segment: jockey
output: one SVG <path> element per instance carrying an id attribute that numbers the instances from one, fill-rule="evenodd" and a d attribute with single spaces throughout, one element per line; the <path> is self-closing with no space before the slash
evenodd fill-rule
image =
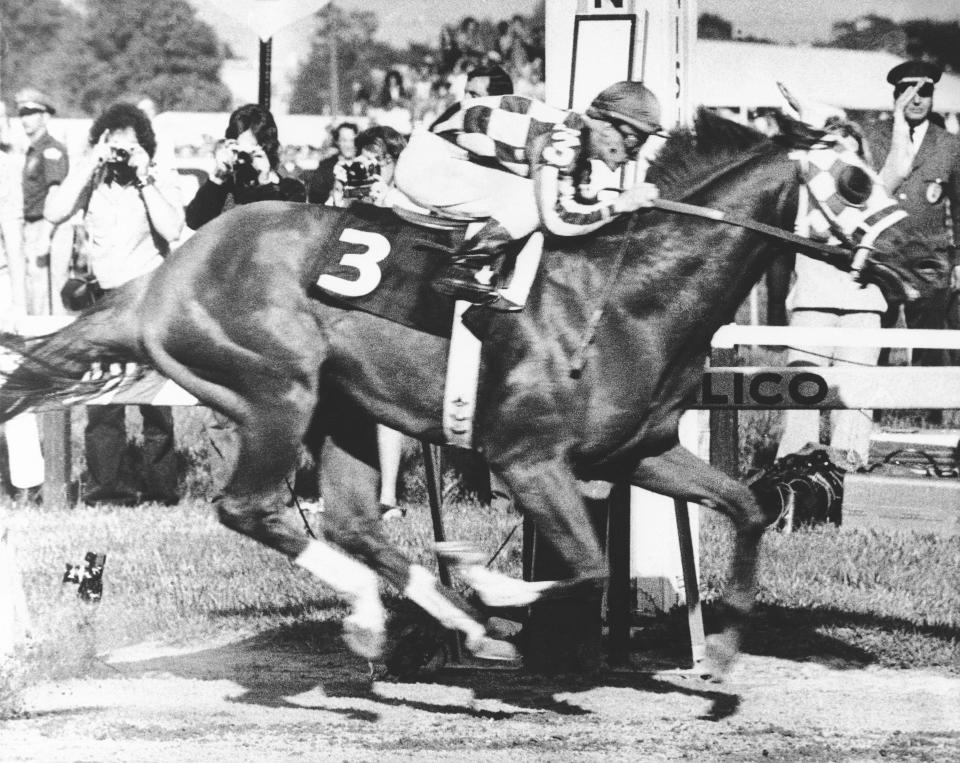
<path id="1" fill-rule="evenodd" d="M 481 268 L 500 265 L 504 244 L 526 237 L 540 226 L 556 236 L 579 236 L 600 228 L 616 216 L 650 205 L 658 195 L 657 187 L 644 182 L 628 189 L 609 203 L 585 196 L 589 185 L 591 160 L 599 160 L 613 171 L 634 159 L 649 135 L 660 131 L 660 106 L 654 94 L 640 82 L 620 81 L 600 92 L 584 115 L 513 94 L 469 99 L 426 130 L 414 134 L 398 161 L 395 178 L 398 188 L 417 203 L 445 216 L 485 222 L 477 234 L 467 238 L 454 254 L 452 265 L 432 282 L 436 291 L 476 303 L 491 303 L 497 300 L 497 275 L 487 284 L 476 278 Z"/>

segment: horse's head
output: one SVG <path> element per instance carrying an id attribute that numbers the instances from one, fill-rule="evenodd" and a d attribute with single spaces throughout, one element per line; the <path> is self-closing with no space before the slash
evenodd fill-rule
<path id="1" fill-rule="evenodd" d="M 861 281 L 878 284 L 888 302 L 897 303 L 927 297 L 943 283 L 949 264 L 947 249 L 916 236 L 910 227 L 907 213 L 886 190 L 880 178 L 854 150 L 854 146 L 840 136 L 781 121 L 781 140 L 791 147 L 790 157 L 797 162 L 800 185 L 799 221 L 804 233 L 814 240 L 836 242 L 855 254 L 851 261 L 834 263 L 855 271 Z"/>

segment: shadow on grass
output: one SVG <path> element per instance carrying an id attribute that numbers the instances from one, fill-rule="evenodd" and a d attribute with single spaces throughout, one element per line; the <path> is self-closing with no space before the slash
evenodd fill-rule
<path id="1" fill-rule="evenodd" d="M 952 667 L 955 671 L 960 655 L 960 629 L 948 626 L 918 624 L 906 619 L 828 607 L 796 608 L 761 603 L 757 606 L 742 647 L 743 653 L 801 662 L 814 662 L 840 669 L 856 669 L 871 665 L 891 667 L 932 668 Z M 679 609 L 667 615 L 636 620 L 630 649 L 650 659 L 690 663 L 686 610 Z M 720 626 L 714 610 L 708 602 L 704 607 L 705 628 L 708 634 L 718 631 Z M 911 648 L 905 645 L 908 640 L 914 644 Z"/>

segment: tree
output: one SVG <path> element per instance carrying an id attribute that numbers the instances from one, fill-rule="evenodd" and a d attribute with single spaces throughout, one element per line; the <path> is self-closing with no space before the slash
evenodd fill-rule
<path id="1" fill-rule="evenodd" d="M 50 95 L 58 105 L 70 103 L 68 88 L 65 82 L 69 68 L 73 64 L 72 57 L 63 53 L 72 48 L 71 31 L 81 24 L 81 16 L 57 0 L 0 0 L 0 96 L 5 101 L 11 100 L 14 93 L 23 87 L 37 87 Z"/>
<path id="2" fill-rule="evenodd" d="M 904 28 L 907 40 L 906 52 L 910 57 L 921 58 L 926 57 L 934 60 L 949 71 L 960 72 L 960 22 L 938 22 L 927 19 L 905 21 Z"/>
<path id="3" fill-rule="evenodd" d="M 697 31 L 697 37 L 701 39 L 720 40 L 732 40 L 733 36 L 733 27 L 731 22 L 720 16 L 708 13 L 703 13 L 698 16 Z"/>
<path id="4" fill-rule="evenodd" d="M 229 107 L 232 95 L 219 78 L 224 57 L 223 49 L 213 29 L 198 19 L 192 7 L 182 0 L 88 0 L 86 17 L 78 37 L 77 56 L 68 79 L 80 110 L 92 116 L 109 104 L 123 98 L 150 96 L 161 110 L 223 110 Z"/>
<path id="5" fill-rule="evenodd" d="M 828 41 L 814 44 L 824 47 L 834 47 L 861 50 L 884 50 L 899 56 L 906 56 L 906 35 L 902 26 L 888 18 L 870 14 L 852 20 L 835 22 L 832 26 L 832 37 Z"/>
<path id="6" fill-rule="evenodd" d="M 419 62 L 415 51 L 399 49 L 374 39 L 379 23 L 375 13 L 368 11 L 354 11 L 346 13 L 331 3 L 316 14 L 319 23 L 307 59 L 294 79 L 290 103 L 290 113 L 341 113 L 349 106 L 359 89 L 365 89 L 372 94 L 375 83 L 371 81 L 371 72 L 375 70 L 386 71 L 400 64 L 415 64 Z M 337 62 L 336 79 L 338 91 L 335 98 L 331 97 L 331 51 L 334 47 Z"/>

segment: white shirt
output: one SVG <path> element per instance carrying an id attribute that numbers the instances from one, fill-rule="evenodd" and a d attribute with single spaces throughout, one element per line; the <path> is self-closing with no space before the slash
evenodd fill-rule
<path id="1" fill-rule="evenodd" d="M 101 183 L 93 190 L 84 220 L 88 241 L 89 264 L 103 289 L 116 288 L 155 269 L 163 262 L 163 256 L 155 240 L 140 191 L 132 185 L 124 186 L 112 183 Z M 156 184 L 157 190 L 172 204 L 179 208 L 179 199 L 176 186 L 171 184 L 164 173 Z"/>
<path id="2" fill-rule="evenodd" d="M 909 154 L 911 161 L 915 158 L 921 144 L 926 134 L 929 124 L 929 120 L 927 118 L 914 128 L 914 130 L 910 139 Z"/>

